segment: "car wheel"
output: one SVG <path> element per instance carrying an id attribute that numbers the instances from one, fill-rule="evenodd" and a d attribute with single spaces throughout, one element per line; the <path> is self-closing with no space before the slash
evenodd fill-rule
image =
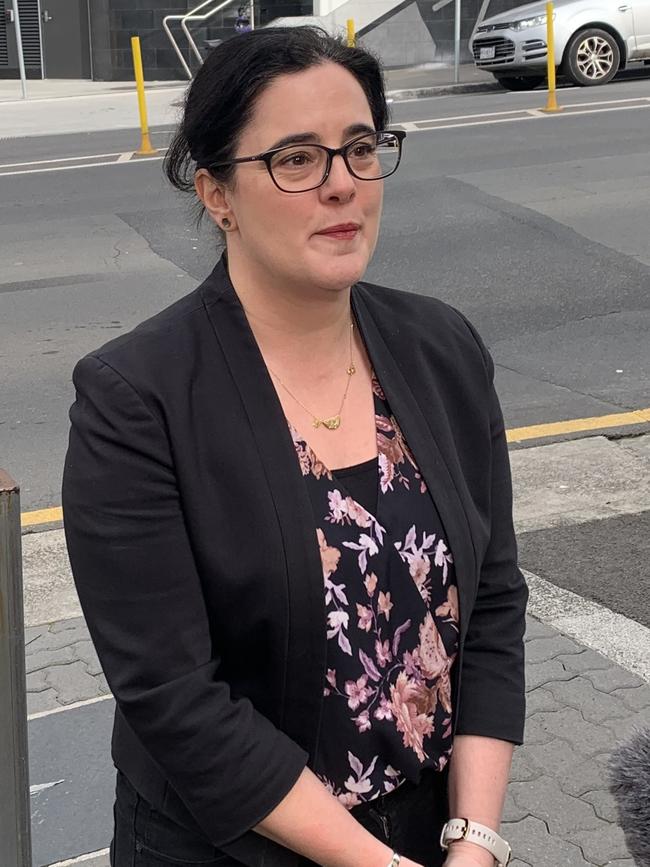
<path id="1" fill-rule="evenodd" d="M 505 89 L 513 91 L 526 91 L 534 89 L 545 81 L 545 76 L 503 76 L 494 74 L 496 79 Z"/>
<path id="2" fill-rule="evenodd" d="M 617 43 L 613 36 L 606 31 L 594 28 L 579 32 L 571 41 L 567 49 L 564 67 L 565 74 L 576 84 L 582 86 L 593 86 L 607 83 L 615 76 L 619 69 L 620 63 L 620 51 Z"/>

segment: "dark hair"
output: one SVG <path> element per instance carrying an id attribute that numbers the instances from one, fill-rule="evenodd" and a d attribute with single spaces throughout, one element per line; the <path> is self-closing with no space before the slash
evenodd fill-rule
<path id="1" fill-rule="evenodd" d="M 378 60 L 364 49 L 347 46 L 342 39 L 330 36 L 322 29 L 311 26 L 290 27 L 264 28 L 232 37 L 212 50 L 197 74 L 186 95 L 182 120 L 165 157 L 164 170 L 172 185 L 182 191 L 189 192 L 194 190 L 193 178 L 196 164 L 227 161 L 233 157 L 240 134 L 250 120 L 257 100 L 269 84 L 278 76 L 298 72 L 328 62 L 338 63 L 355 77 L 366 94 L 376 129 L 384 129 L 389 121 L 382 71 Z M 232 176 L 235 167 L 228 167 L 212 173 L 226 183 Z"/>

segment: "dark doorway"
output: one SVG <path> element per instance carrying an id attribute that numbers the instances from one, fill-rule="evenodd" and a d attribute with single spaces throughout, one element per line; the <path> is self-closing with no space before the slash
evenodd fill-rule
<path id="1" fill-rule="evenodd" d="M 78 79 L 91 77 L 89 41 L 89 28 L 87 0 L 40 0 L 41 12 L 41 24 L 43 47 L 44 77 L 51 79 Z"/>
<path id="2" fill-rule="evenodd" d="M 40 25 L 39 12 L 39 0 L 18 0 L 22 39 L 23 54 L 27 78 L 42 78 Z M 0 0 L 0 78 L 19 78 L 19 67 L 13 6 L 11 0 Z"/>

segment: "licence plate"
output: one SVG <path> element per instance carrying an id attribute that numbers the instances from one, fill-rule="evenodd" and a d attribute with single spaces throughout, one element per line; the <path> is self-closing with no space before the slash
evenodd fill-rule
<path id="1" fill-rule="evenodd" d="M 480 60 L 489 60 L 495 58 L 495 49 L 494 45 L 489 47 L 484 47 L 480 48 Z"/>

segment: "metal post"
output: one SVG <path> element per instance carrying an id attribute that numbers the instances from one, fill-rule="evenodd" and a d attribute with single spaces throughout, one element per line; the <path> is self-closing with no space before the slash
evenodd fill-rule
<path id="1" fill-rule="evenodd" d="M 26 696 L 21 541 L 19 486 L 0 468 L 0 864 L 4 867 L 31 867 L 31 839 Z"/>
<path id="2" fill-rule="evenodd" d="M 546 2 L 547 32 L 547 70 L 548 90 L 547 103 L 543 111 L 550 113 L 554 113 L 562 110 L 557 104 L 556 85 L 555 52 L 554 33 L 554 6 L 553 2 Z"/>
<path id="3" fill-rule="evenodd" d="M 138 36 L 132 36 L 131 42 L 139 110 L 140 123 L 141 129 L 141 139 L 140 148 L 135 152 L 139 155 L 144 156 L 156 155 L 159 152 L 152 146 L 149 131 L 144 83 L 144 78 L 141 51 L 140 40 Z"/>
<path id="4" fill-rule="evenodd" d="M 462 0 L 455 0 L 454 42 L 454 82 L 459 84 L 460 76 L 460 58 L 461 36 L 461 8 Z"/>
<path id="5" fill-rule="evenodd" d="M 251 30 L 255 30 L 255 0 L 251 0 L 250 5 L 250 26 Z"/>
<path id="6" fill-rule="evenodd" d="M 19 11 L 18 6 L 18 0 L 12 0 L 13 11 L 19 67 L 21 80 L 22 94 L 23 99 L 27 99 L 26 75 L 23 50 Z"/>
<path id="7" fill-rule="evenodd" d="M 354 20 L 352 19 L 347 19 L 346 25 L 347 33 L 347 43 L 348 47 L 356 47 L 356 36 Z"/>

